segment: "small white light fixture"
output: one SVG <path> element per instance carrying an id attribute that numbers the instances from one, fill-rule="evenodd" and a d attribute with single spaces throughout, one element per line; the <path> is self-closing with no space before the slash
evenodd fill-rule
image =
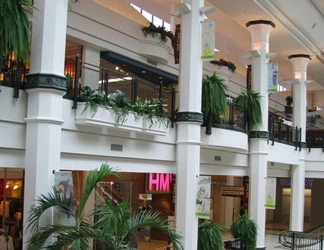
<path id="1" fill-rule="evenodd" d="M 214 52 L 218 52 L 220 51 L 216 48 L 214 48 Z"/>
<path id="2" fill-rule="evenodd" d="M 267 53 L 267 58 L 273 58 L 278 56 L 280 54 L 278 52 L 274 52 L 272 53 Z"/>
<path id="3" fill-rule="evenodd" d="M 254 57 L 259 57 L 260 55 L 260 51 L 258 50 L 251 50 L 251 55 Z"/>
<path id="4" fill-rule="evenodd" d="M 169 12 L 170 15 L 176 17 L 180 17 L 181 16 L 181 12 L 178 10 L 176 11 Z"/>
<path id="5" fill-rule="evenodd" d="M 208 15 L 216 11 L 217 9 L 213 6 L 209 6 L 211 7 L 204 7 L 200 8 L 200 12 L 205 15 Z"/>
<path id="6" fill-rule="evenodd" d="M 177 5 L 177 6 L 181 13 L 187 13 L 191 11 L 191 5 L 190 5 L 186 3 L 180 3 L 178 4 Z"/>

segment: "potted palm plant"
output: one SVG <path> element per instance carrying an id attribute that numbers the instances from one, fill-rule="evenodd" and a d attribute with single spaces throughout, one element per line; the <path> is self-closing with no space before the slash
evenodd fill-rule
<path id="1" fill-rule="evenodd" d="M 30 208 L 27 227 L 31 234 L 31 236 L 27 243 L 27 250 L 44 249 L 61 249 L 68 244 L 68 249 L 75 250 L 81 250 L 93 249 L 90 245 L 90 240 L 95 239 L 100 241 L 105 247 L 105 249 L 134 249 L 130 247 L 136 230 L 146 226 L 159 229 L 166 233 L 169 236 L 175 250 L 183 249 L 180 242 L 181 236 L 169 229 L 166 219 L 159 218 L 159 212 L 148 212 L 144 214 L 140 214 L 132 215 L 127 202 L 122 202 L 114 207 L 108 199 L 99 207 L 87 213 L 83 212 L 87 203 L 91 193 L 99 182 L 108 175 L 118 176 L 115 170 L 106 164 L 103 164 L 100 169 L 91 171 L 90 172 L 85 182 L 85 187 L 79 200 L 74 200 L 69 197 L 62 195 L 54 187 L 51 193 L 41 195 L 36 200 L 36 204 Z M 67 214 L 75 219 L 72 225 L 67 226 L 59 224 L 40 226 L 42 215 L 53 208 L 55 208 Z M 94 218 L 100 218 L 95 221 Z"/>
<path id="2" fill-rule="evenodd" d="M 252 129 L 253 127 L 262 123 L 262 96 L 258 92 L 251 90 L 244 90 L 246 91 L 242 91 L 240 95 L 235 99 L 235 103 L 240 106 L 246 110 L 246 114 L 247 120 L 248 130 Z"/>
<path id="3" fill-rule="evenodd" d="M 198 250 L 211 250 L 209 249 L 216 250 L 223 250 L 224 244 L 223 245 L 222 235 L 223 227 L 211 221 L 206 221 L 199 225 L 198 230 Z"/>
<path id="4" fill-rule="evenodd" d="M 248 218 L 246 214 L 244 214 L 239 216 L 238 220 L 233 223 L 230 228 L 230 231 L 232 235 L 235 239 L 239 239 L 243 241 L 244 249 L 248 250 L 252 249 L 256 249 L 257 233 L 257 224 L 253 221 Z"/>
<path id="5" fill-rule="evenodd" d="M 227 100 L 226 95 L 227 87 L 224 82 L 224 80 L 220 78 L 214 73 L 212 76 L 204 75 L 202 83 L 202 112 L 204 113 L 204 117 L 206 124 L 206 134 L 211 135 L 212 125 L 214 122 L 220 122 L 221 116 L 225 116 L 227 112 L 228 107 L 227 106 Z"/>

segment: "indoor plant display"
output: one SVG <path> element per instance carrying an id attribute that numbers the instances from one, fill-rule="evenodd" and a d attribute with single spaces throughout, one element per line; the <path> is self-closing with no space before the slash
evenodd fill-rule
<path id="1" fill-rule="evenodd" d="M 220 59 L 218 60 L 213 60 L 209 62 L 212 64 L 217 65 L 221 67 L 224 66 L 228 67 L 228 68 L 231 72 L 235 73 L 236 68 L 235 64 L 232 63 L 232 62 L 224 60 L 225 59 Z"/>
<path id="2" fill-rule="evenodd" d="M 162 42 L 166 42 L 168 37 L 171 41 L 172 45 L 174 44 L 174 34 L 170 31 L 166 30 L 165 27 L 161 26 L 156 27 L 153 23 L 150 22 L 147 27 L 142 28 L 142 30 L 145 36 L 150 35 L 153 37 L 158 36 L 161 40 Z"/>
<path id="3" fill-rule="evenodd" d="M 227 87 L 224 83 L 224 80 L 220 78 L 215 73 L 211 76 L 205 75 L 204 74 L 202 84 L 202 112 L 204 113 L 204 117 L 206 124 L 206 134 L 212 134 L 211 129 L 213 122 L 220 122 L 220 118 L 222 115 L 226 115 L 227 111 L 227 99 L 226 95 Z"/>
<path id="4" fill-rule="evenodd" d="M 133 216 L 127 202 L 122 202 L 115 206 L 107 199 L 101 206 L 87 213 L 84 210 L 91 193 L 99 182 L 108 175 L 118 176 L 114 169 L 104 163 L 99 170 L 91 170 L 85 182 L 84 191 L 79 195 L 73 197 L 81 197 L 78 201 L 69 198 L 65 195 L 61 195 L 58 190 L 54 187 L 52 192 L 47 194 L 42 195 L 36 199 L 37 204 L 31 207 L 29 213 L 27 229 L 32 235 L 28 242 L 27 250 L 44 249 L 62 249 L 63 246 L 69 245 L 69 249 L 74 250 L 81 250 L 93 249 L 88 242 L 92 239 L 96 239 L 102 242 L 106 249 L 135 249 L 130 247 L 135 231 L 143 227 L 147 226 L 159 229 L 165 232 L 169 237 L 173 245 L 173 249 L 178 250 L 182 249 L 180 241 L 181 237 L 176 233 L 169 229 L 166 219 L 162 219 L 158 217 L 159 213 L 150 211 L 144 214 L 142 212 Z M 73 225 L 69 226 L 58 224 L 39 226 L 43 214 L 54 207 L 74 218 Z M 55 241 L 47 241 L 51 236 Z M 95 217 L 100 219 L 94 221 Z"/>
<path id="5" fill-rule="evenodd" d="M 253 221 L 248 218 L 246 214 L 244 214 L 239 216 L 238 220 L 233 223 L 230 228 L 231 233 L 235 239 L 241 238 L 241 241 L 242 239 L 244 245 L 244 249 L 248 250 L 252 249 L 256 249 L 257 231 L 257 224 Z"/>
<path id="6" fill-rule="evenodd" d="M 210 221 L 206 221 L 199 225 L 198 230 L 198 250 L 223 250 L 224 248 L 222 237 L 222 235 L 223 227 L 214 223 L 214 222 Z"/>
<path id="7" fill-rule="evenodd" d="M 28 60 L 30 51 L 30 23 L 28 18 L 28 14 L 32 12 L 32 0 L 13 0 L 11 1 L 1 1 L 0 17 L 1 21 L 0 36 L 0 55 L 2 55 L 0 62 L 0 70 L 3 65 L 3 59 L 7 59 L 10 55 L 12 61 L 16 61 L 25 63 Z"/>
<path id="8" fill-rule="evenodd" d="M 243 90 L 239 96 L 235 98 L 235 103 L 237 104 L 246 110 L 247 118 L 248 130 L 252 129 L 253 127 L 262 123 L 262 97 L 259 93 L 252 90 L 245 90 L 244 92 Z"/>
<path id="9" fill-rule="evenodd" d="M 292 102 L 293 104 L 293 97 L 289 95 L 290 96 L 287 96 L 285 100 L 286 100 L 285 113 L 289 115 L 291 115 L 293 111 Z"/>

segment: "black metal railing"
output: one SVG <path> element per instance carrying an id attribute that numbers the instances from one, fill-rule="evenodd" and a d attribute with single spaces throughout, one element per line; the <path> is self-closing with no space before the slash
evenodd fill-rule
<path id="1" fill-rule="evenodd" d="M 120 72 L 115 70 L 111 70 L 81 61 L 78 57 L 74 58 L 68 58 L 67 56 L 65 63 L 65 74 L 68 75 L 71 81 L 67 89 L 67 92 L 64 98 L 73 100 L 73 108 L 76 109 L 80 86 L 87 85 L 87 81 L 91 80 L 92 86 L 92 90 L 94 86 L 98 91 L 100 93 L 106 96 L 117 91 L 125 93 L 127 98 L 130 103 L 134 104 L 138 97 L 142 100 L 149 99 L 157 99 L 161 100 L 163 107 L 168 111 L 168 115 L 171 120 L 171 126 L 174 126 L 174 120 L 176 93 L 175 89 L 170 90 L 165 88 L 161 82 L 159 85 L 131 77 L 125 72 Z M 85 78 L 88 72 L 93 74 L 93 79 Z"/>
<path id="2" fill-rule="evenodd" d="M 299 148 L 300 151 L 301 149 L 301 135 L 302 131 L 301 128 L 295 127 L 293 127 L 282 122 L 284 121 L 273 116 L 269 116 L 268 123 L 269 138 L 273 146 L 275 142 L 278 142 L 283 143 L 295 146 L 296 150 Z"/>
<path id="3" fill-rule="evenodd" d="M 279 243 L 284 246 L 293 249 L 300 249 L 319 250 L 323 250 L 323 234 L 311 234 L 300 232 L 290 231 L 286 231 L 288 232 L 284 232 L 279 235 Z"/>

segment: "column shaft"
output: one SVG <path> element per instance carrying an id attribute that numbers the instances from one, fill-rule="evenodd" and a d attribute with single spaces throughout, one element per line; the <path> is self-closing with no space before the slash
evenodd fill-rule
<path id="1" fill-rule="evenodd" d="M 51 191 L 54 181 L 52 170 L 60 170 L 61 135 L 62 115 L 62 97 L 66 90 L 66 80 L 64 76 L 64 63 L 66 32 L 67 8 L 67 0 L 34 0 L 35 9 L 33 13 L 32 28 L 31 59 L 31 73 L 27 77 L 26 90 L 28 94 L 28 103 L 26 123 L 25 180 L 24 209 L 24 225 L 27 224 L 28 213 L 31 205 L 35 204 L 35 199 L 41 195 Z M 52 213 L 47 213 L 42 218 L 40 227 L 52 223 Z M 23 249 L 26 249 L 26 242 L 30 236 L 24 230 L 24 244 Z"/>
<path id="2" fill-rule="evenodd" d="M 195 216 L 196 206 L 196 201 L 197 177 L 199 176 L 200 160 L 200 142 L 201 124 L 203 119 L 201 111 L 202 70 L 202 63 L 200 58 L 201 44 L 201 21 L 204 19 L 200 12 L 200 8 L 203 7 L 204 0 L 183 0 L 182 3 L 186 3 L 191 6 L 191 12 L 181 13 L 181 27 L 180 76 L 180 96 L 179 111 L 177 115 L 177 152 L 176 159 L 177 163 L 176 180 L 176 220 L 177 232 L 183 236 L 183 247 L 187 250 L 197 250 L 197 242 L 198 220 Z"/>

